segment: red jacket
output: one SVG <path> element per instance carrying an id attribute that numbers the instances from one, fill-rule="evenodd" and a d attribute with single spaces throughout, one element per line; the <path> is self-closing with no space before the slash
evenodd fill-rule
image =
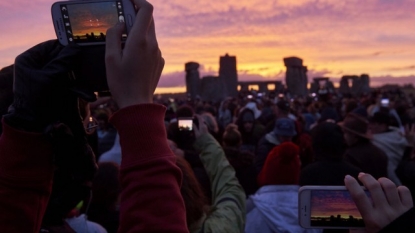
<path id="1" fill-rule="evenodd" d="M 151 104 L 144 104 L 128 107 L 120 110 L 112 117 L 111 122 L 118 130 L 122 147 L 122 159 L 120 177 L 122 187 L 120 207 L 120 225 L 119 232 L 187 232 L 185 210 L 184 203 L 180 193 L 180 187 L 182 176 L 180 169 L 175 165 L 175 157 L 167 144 L 165 127 L 163 121 L 165 108 L 159 105 Z M 0 139 L 0 232 L 14 233 L 13 232 L 38 233 L 51 191 L 53 173 L 52 150 L 51 145 L 45 137 L 39 134 L 18 131 L 3 123 L 4 131 Z"/>

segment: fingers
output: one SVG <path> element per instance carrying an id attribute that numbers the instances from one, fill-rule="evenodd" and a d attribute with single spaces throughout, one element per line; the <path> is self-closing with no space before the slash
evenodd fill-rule
<path id="1" fill-rule="evenodd" d="M 399 196 L 403 206 L 405 206 L 411 208 L 413 207 L 413 202 L 410 190 L 406 187 L 402 186 L 400 186 L 397 188 Z"/>
<path id="2" fill-rule="evenodd" d="M 356 179 L 348 175 L 345 178 L 345 185 L 346 187 L 349 191 L 357 207 L 363 218 L 371 213 L 373 209 L 373 207 L 370 200 L 364 190 L 359 184 Z"/>
<path id="3" fill-rule="evenodd" d="M 358 178 L 363 184 L 370 193 L 375 207 L 379 207 L 380 205 L 388 203 L 382 188 L 379 182 L 370 175 L 364 173 L 360 173 Z"/>
<path id="4" fill-rule="evenodd" d="M 128 39 L 127 40 L 128 46 L 136 47 L 137 46 L 141 46 L 147 44 L 147 34 L 151 24 L 152 20 L 153 9 L 154 9 L 152 5 L 145 0 L 133 0 L 133 2 L 136 6 L 138 8 L 138 12 L 137 12 L 135 21 L 131 30 L 128 36 L 130 38 Z M 132 41 L 135 43 L 128 43 Z"/>
<path id="5" fill-rule="evenodd" d="M 152 46 L 158 47 L 158 44 L 156 36 L 155 27 L 154 16 L 151 21 L 150 26 L 148 32 L 148 41 L 154 43 L 156 43 Z"/>
<path id="6" fill-rule="evenodd" d="M 401 202 L 397 187 L 396 186 L 392 181 L 386 178 L 381 178 L 378 180 L 383 190 L 388 202 L 391 206 L 400 206 L 401 204 Z"/>
<path id="7" fill-rule="evenodd" d="M 155 76 L 156 74 L 157 79 L 154 79 L 153 90 L 154 91 L 157 86 L 163 70 L 164 69 L 165 61 L 161 54 L 161 52 L 159 49 L 158 55 L 158 59 L 157 66 L 155 72 Z"/>
<path id="8" fill-rule="evenodd" d="M 122 54 L 122 45 L 121 47 L 122 40 L 121 42 L 123 32 L 125 27 L 125 23 L 119 22 L 116 25 L 108 29 L 106 33 L 106 53 L 105 51 L 106 57 L 106 61 L 110 63 L 113 61 L 117 61 L 121 60 Z"/>

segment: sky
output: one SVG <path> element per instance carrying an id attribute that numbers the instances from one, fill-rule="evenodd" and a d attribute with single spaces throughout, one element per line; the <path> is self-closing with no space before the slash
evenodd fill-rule
<path id="1" fill-rule="evenodd" d="M 166 64 L 159 85 L 158 92 L 184 91 L 184 63 L 194 61 L 201 64 L 200 71 L 202 75 L 214 75 L 218 73 L 219 57 L 228 53 L 237 57 L 239 80 L 245 81 L 262 80 L 283 80 L 285 76 L 284 57 L 295 56 L 302 58 L 308 69 L 309 82 L 315 77 L 329 77 L 336 82 L 344 75 L 359 75 L 365 72 L 371 76 L 371 85 L 378 85 L 388 83 L 413 83 L 415 79 L 415 13 L 415 0 L 283 0 L 222 0 L 217 2 L 208 0 L 151 0 L 155 8 L 154 14 L 158 39 Z M 0 67 L 11 64 L 17 55 L 34 45 L 43 41 L 56 38 L 51 19 L 50 8 L 54 0 L 14 0 L 0 2 Z"/>

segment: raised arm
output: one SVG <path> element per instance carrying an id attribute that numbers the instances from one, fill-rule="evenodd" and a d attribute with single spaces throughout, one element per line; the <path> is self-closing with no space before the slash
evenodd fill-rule
<path id="1" fill-rule="evenodd" d="M 138 10 L 135 22 L 123 49 L 121 45 L 121 36 L 125 25 L 120 23 L 107 31 L 106 58 L 107 80 L 113 98 L 121 109 L 111 118 L 111 122 L 116 127 L 119 133 L 122 152 L 122 158 L 120 179 L 122 187 L 120 205 L 120 225 L 119 232 L 187 232 L 185 207 L 180 191 L 182 173 L 175 163 L 175 157 L 167 144 L 167 138 L 163 120 L 165 112 L 165 108 L 159 105 L 152 104 L 152 99 L 164 65 L 164 61 L 157 43 L 153 15 L 153 6 L 145 0 L 133 0 Z"/>
<path id="2" fill-rule="evenodd" d="M 212 211 L 207 217 L 203 225 L 203 232 L 243 232 L 245 220 L 245 194 L 235 175 L 235 171 L 226 158 L 223 150 L 214 138 L 208 133 L 207 128 L 200 116 L 199 118 L 199 128 L 194 127 L 197 139 L 194 145 L 197 150 L 201 151 L 200 157 L 208 175 L 211 183 L 212 190 Z"/>

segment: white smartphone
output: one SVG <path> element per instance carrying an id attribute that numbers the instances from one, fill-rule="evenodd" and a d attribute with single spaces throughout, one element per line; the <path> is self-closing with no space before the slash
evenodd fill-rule
<path id="1" fill-rule="evenodd" d="M 74 43 L 81 45 L 90 45 L 105 44 L 106 33 L 107 29 L 113 26 L 118 22 L 125 22 L 126 29 L 123 35 L 123 41 L 125 41 L 135 19 L 135 8 L 130 0 L 95 0 L 91 1 L 67 1 L 55 2 L 52 6 L 52 17 L 55 30 L 59 42 L 63 45 Z"/>
<path id="2" fill-rule="evenodd" d="M 178 122 L 179 131 L 192 131 L 193 129 L 193 118 L 180 118 L 179 117 Z"/>
<path id="3" fill-rule="evenodd" d="M 389 107 L 389 102 L 390 102 L 388 98 L 382 98 L 381 101 L 381 106 L 384 107 Z"/>
<path id="4" fill-rule="evenodd" d="M 345 186 L 302 186 L 299 191 L 299 219 L 300 225 L 304 228 L 329 229 L 360 229 L 365 227 L 364 222 L 349 192 Z M 368 192 L 366 193 L 370 196 Z"/>

